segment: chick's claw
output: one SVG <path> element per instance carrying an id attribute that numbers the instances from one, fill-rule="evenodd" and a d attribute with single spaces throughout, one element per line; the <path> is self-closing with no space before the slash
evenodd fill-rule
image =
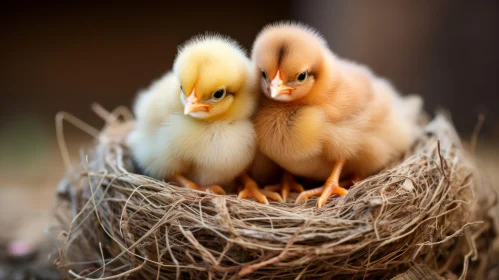
<path id="1" fill-rule="evenodd" d="M 205 187 L 199 187 L 200 189 L 205 191 L 210 190 L 214 192 L 216 194 L 222 195 L 226 195 L 226 193 L 222 187 L 218 185 L 211 185 L 213 186 Z"/>
<path id="2" fill-rule="evenodd" d="M 243 199 L 248 197 L 252 197 L 261 203 L 265 204 L 269 204 L 268 199 L 271 199 L 275 201 L 283 202 L 283 201 L 279 193 L 267 190 L 263 190 L 259 188 L 255 181 L 250 178 L 246 173 L 240 176 L 241 181 L 244 186 L 243 190 L 239 192 L 238 197 L 239 198 Z"/>
<path id="3" fill-rule="evenodd" d="M 296 199 L 296 203 L 300 203 L 314 196 L 320 196 L 317 202 L 317 204 L 318 208 L 322 207 L 327 201 L 329 197 L 335 194 L 342 196 L 348 193 L 346 189 L 339 186 L 333 186 L 335 185 L 327 187 L 323 186 L 318 188 L 313 189 L 302 192 Z"/>
<path id="4" fill-rule="evenodd" d="M 346 195 L 348 192 L 347 190 L 337 185 L 328 185 L 330 186 L 326 186 L 323 191 L 317 202 L 317 207 L 320 208 L 327 202 L 328 198 L 334 194 L 336 194 L 340 196 Z"/>
<path id="5" fill-rule="evenodd" d="M 340 175 L 347 160 L 342 159 L 334 163 L 333 169 L 331 174 L 325 183 L 324 188 L 317 202 L 317 207 L 320 208 L 325 204 L 330 196 L 334 194 L 337 194 L 341 196 L 347 194 L 348 191 L 340 186 L 339 181 Z"/>
<path id="6" fill-rule="evenodd" d="M 216 194 L 225 195 L 226 193 L 223 189 L 223 188 L 218 185 L 214 185 L 206 187 L 201 187 L 196 184 L 183 176 L 179 174 L 177 174 L 172 178 L 179 186 L 195 190 L 205 191 L 210 190 Z"/>
<path id="7" fill-rule="evenodd" d="M 318 188 L 317 188 L 301 192 L 299 196 L 297 197 L 296 202 L 296 203 L 300 203 L 314 196 L 316 196 L 321 195 L 324 189 L 324 187 L 320 187 Z"/>
<path id="8" fill-rule="evenodd" d="M 261 190 L 256 187 L 247 186 L 240 192 L 239 193 L 238 198 L 244 199 L 245 198 L 251 197 L 255 198 L 258 202 L 265 204 L 269 204 L 267 197 L 268 198 L 277 201 L 283 202 L 282 201 L 282 199 L 279 193 L 267 191 L 265 190 Z"/>
<path id="9" fill-rule="evenodd" d="M 286 172 L 283 176 L 282 179 L 281 184 L 279 184 L 268 186 L 265 187 L 264 190 L 276 192 L 277 191 L 281 191 L 281 195 L 284 202 L 286 202 L 290 192 L 294 191 L 298 193 L 302 193 L 304 190 L 303 186 L 295 181 L 292 175 Z"/>

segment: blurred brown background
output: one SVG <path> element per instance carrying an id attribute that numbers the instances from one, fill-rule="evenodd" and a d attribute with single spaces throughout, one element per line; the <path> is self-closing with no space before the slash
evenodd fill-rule
<path id="1" fill-rule="evenodd" d="M 130 106 L 136 93 L 170 68 L 178 45 L 195 34 L 212 31 L 229 35 L 249 49 L 258 31 L 266 24 L 277 20 L 292 19 L 302 21 L 316 27 L 327 39 L 331 47 L 339 56 L 355 60 L 368 65 L 377 73 L 391 80 L 402 93 L 418 93 L 424 96 L 426 109 L 432 114 L 439 107 L 448 109 L 452 114 L 455 124 L 464 139 L 469 139 L 480 113 L 485 114 L 486 120 L 480 136 L 479 148 L 486 169 L 496 177 L 499 154 L 499 140 L 498 41 L 498 1 L 441 1 L 382 0 L 331 1 L 317 0 L 313 1 L 175 1 L 159 3 L 136 3 L 87 1 L 80 3 L 61 1 L 3 3 L 0 12 L 0 90 L 2 98 L 0 116 L 0 241 L 23 239 L 39 242 L 43 237 L 43 229 L 48 223 L 54 190 L 63 170 L 55 139 L 54 116 L 60 109 L 69 112 L 98 128 L 103 124 L 90 110 L 90 103 L 97 102 L 110 109 L 120 105 Z M 91 139 L 74 129 L 67 129 L 72 152 Z"/>

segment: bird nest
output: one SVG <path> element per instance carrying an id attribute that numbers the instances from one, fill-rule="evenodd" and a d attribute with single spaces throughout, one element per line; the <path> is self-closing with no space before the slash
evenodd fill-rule
<path id="1" fill-rule="evenodd" d="M 491 240 L 497 232 L 489 214 L 496 200 L 493 192 L 477 174 L 474 164 L 465 153 L 450 122 L 442 114 L 425 126 L 424 132 L 407 155 L 381 172 L 355 184 L 344 197 L 332 197 L 324 207 L 316 209 L 316 197 L 302 204 L 272 202 L 267 206 L 251 200 L 238 199 L 235 195 L 223 195 L 187 189 L 135 173 L 133 163 L 123 141 L 133 125 L 133 120 L 120 120 L 112 114 L 105 128 L 99 133 L 78 120 L 69 119 L 96 137 L 95 146 L 81 153 L 81 164 L 70 168 L 59 189 L 60 202 L 57 215 L 62 232 L 58 237 L 58 257 L 55 264 L 68 278 L 107 279 L 328 279 L 346 278 L 404 279 L 411 268 L 426 269 L 426 279 L 440 279 L 438 275 L 463 277 L 472 270 L 473 276 L 489 267 L 492 259 Z M 59 134 L 63 149 L 63 158 L 67 158 L 63 136 Z"/>

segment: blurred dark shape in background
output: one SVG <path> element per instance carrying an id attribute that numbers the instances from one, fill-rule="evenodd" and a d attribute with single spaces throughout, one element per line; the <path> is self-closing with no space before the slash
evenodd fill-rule
<path id="1" fill-rule="evenodd" d="M 448 108 L 461 135 L 468 140 L 481 112 L 487 116 L 480 140 L 488 156 L 498 167 L 499 145 L 491 139 L 499 139 L 498 38 L 498 1 L 411 0 L 277 1 L 164 1 L 155 3 L 106 1 L 71 2 L 67 1 L 20 1 L 2 4 L 0 11 L 0 87 L 2 108 L 0 115 L 0 228 L 11 228 L 0 233 L 0 239 L 38 239 L 48 219 L 50 200 L 63 170 L 55 139 L 54 116 L 64 109 L 99 129 L 104 124 L 90 109 L 91 102 L 98 102 L 108 109 L 123 105 L 130 107 L 137 92 L 170 69 L 179 44 L 196 34 L 212 31 L 232 36 L 249 50 L 256 35 L 265 24 L 279 20 L 295 19 L 312 25 L 324 35 L 337 55 L 368 65 L 379 75 L 388 78 L 403 93 L 419 93 L 425 98 L 425 107 L 432 114 L 437 107 Z M 68 129 L 68 141 L 80 144 L 91 139 L 74 129 Z"/>
<path id="2" fill-rule="evenodd" d="M 2 112 L 2 120 L 7 121 L 14 116 L 29 114 L 48 120 L 51 127 L 55 113 L 60 110 L 68 111 L 93 124 L 98 124 L 90 108 L 91 102 L 97 102 L 110 109 L 120 105 L 130 106 L 137 91 L 147 86 L 170 68 L 177 51 L 177 46 L 194 35 L 208 31 L 214 31 L 231 36 L 250 49 L 254 37 L 263 25 L 274 20 L 290 18 L 290 4 L 286 1 L 274 1 L 258 4 L 251 2 L 228 1 L 218 4 L 211 1 L 163 1 L 146 5 L 138 2 L 119 4 L 115 1 L 58 2 L 48 1 L 49 3 L 36 2 L 29 4 L 17 2 L 1 9 L 0 20 L 2 42 L 0 49 L 2 65 L 0 90 L 5 108 Z"/>
<path id="3" fill-rule="evenodd" d="M 450 110 L 455 124 L 462 136 L 469 136 L 476 124 L 478 115 L 483 112 L 487 117 L 482 135 L 490 137 L 499 137 L 499 97 L 498 76 L 499 72 L 498 5 L 498 1 L 453 1 L 449 0 L 433 1 L 428 0 L 418 1 L 403 0 L 399 1 L 387 0 L 370 1 L 366 0 L 340 1 L 320 1 L 298 2 L 295 9 L 297 17 L 319 29 L 327 39 L 332 49 L 340 56 L 358 61 L 369 66 L 378 74 L 392 81 L 402 93 L 420 93 L 425 99 L 426 108 L 431 114 L 439 107 Z"/>
<path id="4" fill-rule="evenodd" d="M 498 82 L 498 58 L 497 1 L 456 2 L 451 0 L 431 1 L 390 0 L 374 1 L 365 0 L 345 1 L 312 1 L 269 1 L 265 3 L 257 1 L 180 1 L 157 3 L 150 5 L 135 3 L 119 4 L 113 1 L 71 3 L 63 1 L 5 4 L 0 13 L 1 38 L 0 51 L 2 64 L 0 90 L 4 107 L 1 113 L 3 122 L 25 115 L 36 117 L 48 122 L 51 130 L 55 113 L 60 110 L 68 111 L 98 126 L 97 119 L 89 109 L 92 102 L 98 102 L 110 109 L 120 105 L 130 106 L 137 91 L 144 88 L 170 68 L 178 45 L 194 35 L 206 31 L 214 31 L 234 37 L 249 49 L 256 34 L 266 23 L 284 19 L 297 19 L 316 27 L 326 38 L 337 55 L 369 65 L 376 73 L 391 80 L 402 93 L 420 93 L 425 97 L 426 109 L 433 113 L 437 106 L 449 109 L 460 132 L 465 135 L 472 131 L 479 113 L 485 113 L 487 117 L 484 133 L 491 135 L 498 132 L 499 101 Z"/>

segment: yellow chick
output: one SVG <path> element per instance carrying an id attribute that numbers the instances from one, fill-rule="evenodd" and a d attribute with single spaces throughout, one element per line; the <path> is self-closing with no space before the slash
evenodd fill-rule
<path id="1" fill-rule="evenodd" d="M 246 186 L 240 197 L 254 196 L 259 201 L 268 202 L 255 183 L 245 172 L 253 160 L 256 150 L 256 137 L 250 118 L 255 108 L 258 98 L 258 93 L 250 61 L 240 46 L 231 39 L 215 35 L 195 37 L 180 48 L 174 63 L 173 71 L 152 84 L 150 88 L 140 93 L 134 106 L 134 111 L 137 121 L 135 130 L 127 137 L 127 143 L 136 162 L 147 175 L 160 179 L 166 178 L 174 181 L 182 186 L 200 190 L 210 189 L 219 194 L 225 193 L 221 186 L 229 184 L 237 177 Z M 272 198 L 279 194 L 267 192 Z"/>
<path id="2" fill-rule="evenodd" d="M 297 199 L 297 203 L 319 194 L 318 207 L 323 206 L 332 194 L 344 195 L 348 191 L 340 186 L 340 177 L 351 176 L 363 178 L 377 171 L 409 148 L 418 133 L 417 117 L 422 107 L 422 100 L 417 96 L 402 98 L 389 82 L 374 75 L 367 67 L 336 57 L 329 49 L 324 39 L 314 30 L 301 24 L 289 23 L 279 23 L 265 27 L 254 42 L 252 54 L 254 69 L 260 76 L 260 83 L 264 96 L 254 118 L 254 123 L 259 147 L 263 153 L 287 171 L 279 188 L 284 193 L 294 189 L 300 193 L 301 188 L 290 174 L 316 180 L 326 181 L 322 187 L 302 192 Z"/>

